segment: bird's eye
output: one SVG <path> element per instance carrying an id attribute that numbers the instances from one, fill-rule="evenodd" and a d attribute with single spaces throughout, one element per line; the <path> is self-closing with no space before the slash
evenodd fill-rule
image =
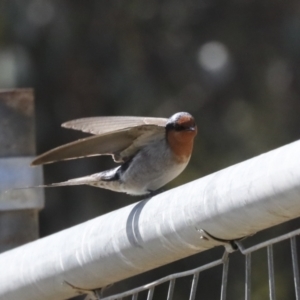
<path id="1" fill-rule="evenodd" d="M 185 127 L 181 125 L 177 124 L 175 124 L 175 129 L 176 131 L 180 131 L 185 130 Z"/>
<path id="2" fill-rule="evenodd" d="M 179 131 L 183 131 L 187 130 L 192 127 L 195 127 L 194 123 L 192 126 L 187 126 L 187 124 L 183 125 L 176 123 L 170 123 L 166 125 L 166 129 L 171 130 Z"/>

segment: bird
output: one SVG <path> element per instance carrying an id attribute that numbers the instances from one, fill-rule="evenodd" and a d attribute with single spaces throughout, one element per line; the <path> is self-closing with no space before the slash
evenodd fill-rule
<path id="1" fill-rule="evenodd" d="M 81 185 L 88 185 L 133 195 L 151 195 L 180 174 L 186 167 L 192 154 L 194 139 L 197 134 L 197 127 L 194 117 L 186 112 L 178 112 L 168 118 L 116 116 L 108 117 L 92 117 L 73 120 L 62 124 L 62 127 L 81 131 L 92 134 L 93 136 L 77 140 L 50 150 L 32 160 L 31 166 L 47 164 L 59 161 L 101 155 L 111 155 L 114 161 L 121 164 L 114 168 L 90 175 L 72 179 L 66 181 L 38 186 L 39 187 L 51 187 Z"/>

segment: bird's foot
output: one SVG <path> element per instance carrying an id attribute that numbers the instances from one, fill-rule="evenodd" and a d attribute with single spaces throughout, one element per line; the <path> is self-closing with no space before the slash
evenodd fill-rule
<path id="1" fill-rule="evenodd" d="M 148 190 L 149 192 L 148 197 L 149 195 L 149 198 L 153 197 L 159 194 L 164 192 L 166 190 L 162 188 L 152 191 L 153 190 Z"/>

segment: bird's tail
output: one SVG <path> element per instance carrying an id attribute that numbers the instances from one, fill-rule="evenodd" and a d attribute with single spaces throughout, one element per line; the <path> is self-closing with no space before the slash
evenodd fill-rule
<path id="1" fill-rule="evenodd" d="M 87 176 L 83 177 L 72 179 L 62 182 L 47 184 L 32 186 L 27 186 L 16 188 L 10 189 L 5 191 L 4 193 L 12 192 L 13 191 L 25 189 L 44 188 L 60 187 L 65 186 L 84 185 L 88 185 L 93 183 L 97 181 L 97 180 L 95 177 L 91 176 Z"/>
<path id="2" fill-rule="evenodd" d="M 28 186 L 16 188 L 14 188 L 4 191 L 4 194 L 10 193 L 19 190 L 25 189 L 46 188 L 60 187 L 65 186 L 86 185 L 90 185 L 116 191 L 119 191 L 118 186 L 119 185 L 114 182 L 118 179 L 118 174 L 117 172 L 119 168 L 118 166 L 117 168 L 90 175 L 82 177 L 72 179 L 62 182 L 47 184 L 32 186 Z"/>
<path id="3" fill-rule="evenodd" d="M 73 179 L 72 179 L 62 182 L 55 183 L 42 185 L 36 186 L 41 188 L 54 187 L 68 186 L 79 185 L 85 185 L 90 184 L 94 182 L 97 182 L 97 179 L 92 175 L 89 176 L 81 177 Z"/>

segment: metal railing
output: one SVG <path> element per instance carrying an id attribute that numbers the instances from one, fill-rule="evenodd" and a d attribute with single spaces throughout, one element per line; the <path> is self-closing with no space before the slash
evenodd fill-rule
<path id="1" fill-rule="evenodd" d="M 243 245 L 243 241 L 234 241 L 233 245 L 237 247 L 233 249 L 231 244 L 229 245 L 220 259 L 214 261 L 190 270 L 172 274 L 150 283 L 124 292 L 104 297 L 103 296 L 103 290 L 97 290 L 87 296 L 85 300 L 93 300 L 97 299 L 106 300 L 120 300 L 130 296 L 132 300 L 137 300 L 140 292 L 147 291 L 147 300 L 152 300 L 154 294 L 155 288 L 164 283 L 168 282 L 168 291 L 166 300 L 172 300 L 173 298 L 176 279 L 189 276 L 193 276 L 192 284 L 190 289 L 189 300 L 195 300 L 198 285 L 199 273 L 223 264 L 222 280 L 220 291 L 220 300 L 226 300 L 227 285 L 228 279 L 228 272 L 230 253 L 233 251 L 238 251 L 245 256 L 245 300 L 251 300 L 251 294 L 252 290 L 251 285 L 251 259 L 253 252 L 262 249 L 266 249 L 267 253 L 269 292 L 269 300 L 276 300 L 275 283 L 274 261 L 273 252 L 273 245 L 275 244 L 289 239 L 290 243 L 292 263 L 295 294 L 295 300 L 300 300 L 300 285 L 299 268 L 296 241 L 296 236 L 300 235 L 300 229 L 298 229 L 293 231 L 257 244 L 247 248 Z"/>
<path id="2" fill-rule="evenodd" d="M 175 285 L 176 279 L 188 276 L 193 276 L 193 278 L 190 291 L 189 300 L 194 300 L 196 295 L 197 287 L 198 285 L 199 273 L 222 264 L 223 264 L 223 275 L 222 280 L 221 299 L 224 300 L 226 299 L 226 290 L 228 270 L 228 265 L 229 261 L 228 258 L 229 252 L 225 251 L 223 256 L 220 259 L 199 267 L 191 270 L 177 273 L 164 277 L 158 280 L 148 284 L 125 292 L 110 296 L 106 297 L 101 297 L 101 291 L 95 291 L 94 299 L 109 300 L 121 299 L 128 296 L 132 296 L 132 299 L 137 299 L 139 293 L 143 291 L 148 291 L 147 300 L 152 300 L 154 292 L 155 287 L 166 282 L 169 282 L 167 300 L 173 299 Z M 93 299 L 93 296 L 89 295 L 85 300 Z"/>
<path id="3" fill-rule="evenodd" d="M 254 158 L 142 201 L 133 204 L 47 237 L 0 254 L 0 269 L 6 272 L 0 272 L 0 300 L 14 300 L 67 299 L 82 293 L 88 293 L 125 279 L 220 245 L 225 245 L 228 252 L 233 250 L 231 242 L 300 216 L 300 140 Z M 270 245 L 278 240 L 272 240 L 256 247 L 264 247 L 268 249 L 269 263 L 270 297 L 275 300 L 274 277 L 274 269 L 272 261 L 273 250 Z M 224 259 L 218 264 L 223 264 L 223 281 L 221 299 L 225 300 L 227 292 L 228 259 Z M 191 296 L 191 300 L 195 295 L 200 270 L 197 269 L 193 280 Z M 239 246 L 246 256 L 247 267 L 251 262 L 250 254 L 257 248 L 245 249 Z M 169 298 L 171 297 L 175 282 L 180 277 L 171 279 Z M 248 267 L 248 277 L 247 291 L 250 296 L 250 270 Z M 135 291 L 132 296 L 135 300 L 140 292 Z M 149 296 L 154 293 L 150 291 Z"/>

